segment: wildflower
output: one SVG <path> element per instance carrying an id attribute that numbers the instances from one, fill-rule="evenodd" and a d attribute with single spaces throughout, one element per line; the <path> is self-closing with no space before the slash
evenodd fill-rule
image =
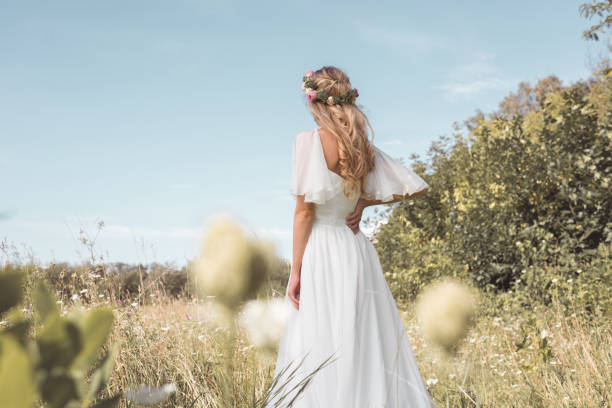
<path id="1" fill-rule="evenodd" d="M 265 302 L 261 301 L 251 301 L 246 304 L 240 316 L 239 321 L 241 325 L 245 328 L 250 341 L 257 347 L 271 351 L 278 345 L 285 328 L 295 310 L 286 299 L 280 299 L 276 298 Z"/>
<path id="2" fill-rule="evenodd" d="M 71 296 L 71 300 L 73 300 L 73 301 L 78 299 L 79 297 L 79 295 L 78 294 L 74 294 Z"/>
<path id="3" fill-rule="evenodd" d="M 273 245 L 270 243 L 248 239 L 243 233 L 240 227 L 229 219 L 218 218 L 211 225 L 205 237 L 200 255 L 196 260 L 194 267 L 195 277 L 200 294 L 207 297 L 214 296 L 215 300 L 230 309 L 235 310 L 240 302 L 254 297 L 257 290 L 264 281 L 268 271 L 276 261 Z"/>
<path id="4" fill-rule="evenodd" d="M 83 289 L 79 292 L 82 294 L 87 293 L 88 289 Z"/>
<path id="5" fill-rule="evenodd" d="M 164 327 L 160 329 L 163 331 L 167 331 L 171 328 L 168 327 Z"/>
<path id="6" fill-rule="evenodd" d="M 434 385 L 438 383 L 438 379 L 434 378 L 431 378 L 426 380 L 426 384 L 427 386 Z"/>
<path id="7" fill-rule="evenodd" d="M 185 316 L 187 320 L 191 320 L 191 318 L 187 313 Z"/>
<path id="8" fill-rule="evenodd" d="M 460 282 L 449 280 L 426 289 L 419 300 L 417 307 L 417 314 L 425 335 L 428 339 L 448 352 L 454 348 L 467 332 L 473 320 L 475 309 L 475 298 L 467 287 Z"/>
<path id="9" fill-rule="evenodd" d="M 148 385 L 143 385 L 135 390 L 130 389 L 126 393 L 126 398 L 128 401 L 143 405 L 153 405 L 167 400 L 170 396 L 176 392 L 176 386 L 173 384 L 166 384 L 159 388 L 152 387 Z"/>
<path id="10" fill-rule="evenodd" d="M 133 302 L 132 304 L 131 302 L 131 306 L 135 307 L 139 305 L 138 304 L 137 302 Z"/>
<path id="11" fill-rule="evenodd" d="M 122 303 L 120 299 L 118 299 L 117 302 L 118 305 L 122 305 Z"/>
<path id="12" fill-rule="evenodd" d="M 544 338 L 550 337 L 550 335 L 548 331 L 544 329 L 544 330 L 541 331 L 541 339 L 546 339 Z"/>

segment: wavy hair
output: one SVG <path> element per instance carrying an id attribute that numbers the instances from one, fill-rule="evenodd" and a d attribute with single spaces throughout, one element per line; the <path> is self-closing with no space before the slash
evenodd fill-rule
<path id="1" fill-rule="evenodd" d="M 368 135 L 366 126 L 370 128 L 373 141 L 374 131 L 367 117 L 363 112 L 360 105 L 354 103 L 329 105 L 319 101 L 309 102 L 309 108 L 316 123 L 334 135 L 338 143 L 338 148 L 340 175 L 344 180 L 343 190 L 346 197 L 350 199 L 354 198 L 354 194 L 358 193 L 357 187 L 364 191 L 368 173 L 374 168 L 374 151 L 371 143 L 368 139 Z M 326 90 L 330 96 L 343 96 L 353 88 L 348 77 L 340 68 L 332 66 L 325 66 L 313 72 L 313 78 L 317 90 Z"/>

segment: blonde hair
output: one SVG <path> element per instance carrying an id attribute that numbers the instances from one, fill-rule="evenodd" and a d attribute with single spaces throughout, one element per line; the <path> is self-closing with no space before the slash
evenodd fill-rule
<path id="1" fill-rule="evenodd" d="M 364 191 L 368 173 L 374 168 L 374 151 L 368 136 L 366 126 L 370 128 L 373 140 L 374 132 L 368 119 L 359 106 L 351 103 L 330 105 L 317 101 L 309 102 L 309 108 L 316 123 L 334 135 L 338 143 L 338 151 L 340 171 L 340 175 L 344 180 L 343 190 L 346 197 L 352 199 L 357 192 L 357 185 Z M 325 66 L 314 72 L 313 78 L 317 90 L 326 90 L 330 96 L 341 96 L 347 94 L 352 88 L 349 78 L 342 70 L 333 66 Z"/>

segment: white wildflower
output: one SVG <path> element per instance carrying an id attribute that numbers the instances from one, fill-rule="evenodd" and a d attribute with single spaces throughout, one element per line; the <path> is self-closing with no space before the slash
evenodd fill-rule
<path id="1" fill-rule="evenodd" d="M 200 295 L 207 296 L 215 296 L 215 300 L 231 309 L 237 308 L 242 301 L 253 297 L 270 269 L 276 264 L 277 260 L 274 252 L 274 246 L 271 242 L 255 241 L 247 238 L 238 224 L 225 217 L 216 218 L 211 224 L 204 240 L 201 252 L 195 263 L 195 278 Z"/>
<path id="2" fill-rule="evenodd" d="M 435 344 L 449 351 L 465 336 L 473 320 L 476 304 L 475 298 L 469 289 L 462 283 L 452 280 L 448 280 L 425 289 L 417 305 L 417 314 L 425 336 Z"/>
<path id="3" fill-rule="evenodd" d="M 438 383 L 438 379 L 434 378 L 431 378 L 426 380 L 426 384 L 427 386 L 434 385 Z"/>
<path id="4" fill-rule="evenodd" d="M 296 310 L 286 299 L 275 298 L 266 302 L 262 301 L 251 301 L 246 304 L 239 318 L 240 323 L 245 329 L 252 344 L 263 349 L 272 350 L 277 346 L 285 329 L 286 325 L 293 316 Z"/>
<path id="5" fill-rule="evenodd" d="M 550 337 L 550 335 L 548 331 L 544 329 L 541 332 L 541 339 L 546 339 L 544 338 Z"/>
<path id="6" fill-rule="evenodd" d="M 128 401 L 143 405 L 153 405 L 167 400 L 170 396 L 176 392 L 176 386 L 173 384 L 166 384 L 161 387 L 157 388 L 147 385 L 143 385 L 136 389 L 131 389 L 126 392 L 125 396 Z"/>

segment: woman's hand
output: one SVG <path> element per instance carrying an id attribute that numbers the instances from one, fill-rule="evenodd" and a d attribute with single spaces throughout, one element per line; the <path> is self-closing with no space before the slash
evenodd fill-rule
<path id="1" fill-rule="evenodd" d="M 364 203 L 362 198 L 360 198 L 357 203 L 353 212 L 349 214 L 346 218 L 346 224 L 356 235 L 359 231 L 359 226 L 362 216 L 363 209 L 365 208 L 363 204 Z"/>
<path id="2" fill-rule="evenodd" d="M 290 279 L 289 284 L 288 295 L 295 307 L 299 310 L 300 286 L 300 278 L 299 274 L 292 273 Z"/>

